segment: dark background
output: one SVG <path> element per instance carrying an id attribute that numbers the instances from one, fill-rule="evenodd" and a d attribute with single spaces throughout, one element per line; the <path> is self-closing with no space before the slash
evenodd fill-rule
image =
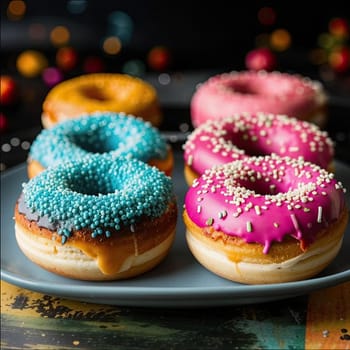
<path id="1" fill-rule="evenodd" d="M 336 158 L 350 163 L 350 88 L 349 71 L 336 73 L 326 65 L 317 65 L 310 60 L 310 53 L 320 46 L 319 36 L 328 31 L 329 21 L 335 17 L 349 19 L 348 1 L 315 2 L 295 1 L 209 1 L 163 1 L 157 0 L 145 1 L 127 0 L 123 1 L 71 0 L 51 1 L 27 0 L 25 15 L 19 20 L 10 20 L 6 14 L 10 1 L 1 1 L 1 74 L 10 74 L 17 81 L 19 97 L 16 104 L 1 107 L 1 112 L 6 118 L 6 127 L 1 129 L 2 146 L 1 159 L 1 171 L 25 160 L 29 144 L 41 129 L 40 119 L 42 102 L 50 87 L 45 84 L 41 77 L 29 78 L 21 76 L 16 69 L 16 59 L 23 50 L 34 49 L 44 53 L 50 66 L 55 66 L 55 56 L 58 49 L 50 41 L 48 35 L 42 40 L 31 40 L 28 35 L 30 24 L 41 23 L 48 32 L 57 25 L 67 26 L 71 34 L 69 45 L 77 51 L 79 56 L 78 63 L 74 69 L 64 73 L 63 80 L 84 73 L 83 64 L 85 57 L 92 55 L 100 58 L 104 65 L 104 72 L 122 72 L 128 60 L 136 60 L 142 64 L 138 75 L 154 84 L 159 93 L 165 117 L 164 123 L 160 128 L 169 135 L 171 140 L 180 141 L 172 134 L 191 130 L 189 103 L 196 85 L 214 73 L 245 69 L 245 55 L 257 46 L 257 38 L 262 35 L 268 35 L 278 28 L 286 29 L 291 35 L 291 46 L 283 52 L 275 52 L 278 70 L 305 75 L 323 82 L 330 97 L 330 119 L 325 128 L 337 143 Z M 123 41 L 123 48 L 118 55 L 107 55 L 101 48 L 102 40 L 114 31 L 112 15 L 117 11 L 127 14 L 132 25 L 131 35 Z M 159 45 L 166 47 L 171 57 L 166 68 L 161 70 L 153 69 L 147 60 L 148 54 L 152 48 Z M 264 25 L 258 19 L 258 11 L 264 7 L 271 7 L 277 16 L 272 25 Z M 164 73 L 170 77 L 171 85 L 159 84 L 159 75 Z"/>
<path id="2" fill-rule="evenodd" d="M 244 69 L 244 59 L 246 52 L 254 47 L 257 35 L 271 32 L 277 28 L 286 28 L 290 33 L 293 41 L 291 50 L 283 55 L 283 69 L 297 69 L 313 71 L 312 67 L 308 62 L 307 52 L 318 45 L 317 41 L 320 34 L 327 31 L 329 20 L 333 17 L 349 18 L 350 13 L 348 1 L 326 1 L 320 2 L 290 1 L 225 1 L 219 0 L 206 2 L 202 1 L 175 1 L 153 0 L 145 1 L 129 0 L 119 1 L 105 0 L 75 1 L 77 3 L 85 3 L 84 12 L 75 14 L 68 11 L 68 5 L 74 1 L 61 0 L 48 1 L 38 0 L 26 0 L 27 9 L 24 18 L 19 21 L 7 21 L 6 10 L 9 1 L 1 1 L 1 18 L 2 50 L 21 50 L 35 46 L 48 50 L 53 49 L 49 42 L 34 43 L 29 40 L 25 32 L 31 22 L 43 22 L 49 27 L 65 24 L 73 29 L 71 40 L 72 46 L 86 51 L 99 50 L 101 40 L 111 29 L 111 14 L 115 11 L 122 11 L 129 15 L 133 24 L 132 36 L 127 44 L 120 60 L 133 56 L 144 59 L 148 51 L 155 45 L 164 45 L 170 49 L 173 55 L 172 69 L 199 69 L 203 68 L 236 69 Z M 257 18 L 258 10 L 264 7 L 272 7 L 277 15 L 273 25 L 262 25 Z"/>

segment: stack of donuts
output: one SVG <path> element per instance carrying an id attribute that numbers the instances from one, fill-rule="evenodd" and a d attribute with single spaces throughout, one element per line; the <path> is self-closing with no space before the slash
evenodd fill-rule
<path id="1" fill-rule="evenodd" d="M 296 281 L 313 277 L 330 264 L 339 252 L 348 220 L 348 212 L 342 183 L 336 180 L 334 162 L 334 144 L 326 132 L 321 129 L 326 119 L 327 98 L 321 84 L 299 76 L 276 72 L 262 72 L 244 71 L 218 75 L 199 85 L 191 100 L 191 116 L 194 129 L 184 144 L 184 175 L 189 188 L 185 196 L 183 218 L 186 228 L 187 244 L 194 257 L 208 270 L 226 279 L 247 284 L 264 284 Z"/>
<path id="2" fill-rule="evenodd" d="M 29 181 L 25 184 L 16 204 L 14 218 L 17 243 L 24 254 L 36 264 L 51 272 L 70 278 L 86 280 L 116 280 L 134 277 L 155 267 L 166 257 L 174 241 L 178 210 L 171 177 L 174 165 L 173 151 L 156 127 L 162 120 L 155 89 L 142 80 L 122 74 L 92 74 L 71 79 L 59 84 L 50 91 L 44 102 L 42 118 L 44 129 L 37 135 L 30 148 L 27 165 Z"/>

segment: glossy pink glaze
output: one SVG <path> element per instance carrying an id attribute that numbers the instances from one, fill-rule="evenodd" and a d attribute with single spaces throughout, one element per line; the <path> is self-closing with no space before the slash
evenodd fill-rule
<path id="1" fill-rule="evenodd" d="M 322 85 L 320 83 L 301 76 L 278 72 L 252 71 L 236 72 L 226 73 L 214 76 L 198 86 L 192 97 L 191 104 L 191 117 L 193 126 L 196 127 L 208 120 L 213 119 L 219 119 L 237 113 L 246 112 L 251 113 L 264 112 L 278 114 L 283 114 L 299 118 L 307 115 L 317 107 L 325 102 L 325 96 Z"/>
<path id="2" fill-rule="evenodd" d="M 316 233 L 338 219 L 346 205 L 343 185 L 335 179 L 333 174 L 311 163 L 288 157 L 279 157 L 273 155 L 262 157 L 251 157 L 208 169 L 200 178 L 196 179 L 185 195 L 185 208 L 191 220 L 198 226 L 203 228 L 210 226 L 231 236 L 238 236 L 248 243 L 253 242 L 261 244 L 263 248 L 263 252 L 267 254 L 272 243 L 282 241 L 285 236 L 289 235 L 302 242 L 302 246 L 306 246 L 314 241 Z"/>
<path id="3" fill-rule="evenodd" d="M 334 145 L 327 133 L 313 124 L 282 115 L 259 113 L 252 115 L 246 113 L 236 115 L 218 120 L 210 120 L 196 128 L 188 137 L 183 147 L 184 151 L 184 160 L 197 174 L 202 174 L 204 170 L 214 165 L 224 164 L 234 160 L 241 159 L 255 155 L 266 155 L 274 153 L 281 156 L 289 156 L 293 158 L 301 157 L 326 169 L 334 158 Z"/>

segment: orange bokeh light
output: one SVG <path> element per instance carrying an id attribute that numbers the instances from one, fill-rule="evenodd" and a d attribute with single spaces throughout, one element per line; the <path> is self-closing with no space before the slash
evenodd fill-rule
<path id="1" fill-rule="evenodd" d="M 59 46 L 67 44 L 70 38 L 70 33 L 68 29 L 66 27 L 62 26 L 57 26 L 51 31 L 50 36 L 51 41 L 55 46 Z"/>

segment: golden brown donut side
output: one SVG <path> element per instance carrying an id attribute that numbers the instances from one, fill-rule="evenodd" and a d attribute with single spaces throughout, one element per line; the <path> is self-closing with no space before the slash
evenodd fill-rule
<path id="1" fill-rule="evenodd" d="M 16 204 L 15 211 L 16 238 L 19 245 L 24 254 L 35 263 L 47 270 L 66 277 L 87 280 L 113 280 L 130 278 L 150 270 L 161 262 L 167 255 L 172 245 L 175 235 L 177 215 L 177 203 L 171 203 L 164 215 L 158 218 L 151 218 L 145 217 L 131 228 L 127 227 L 120 230 L 110 230 L 112 234 L 109 238 L 103 236 L 93 239 L 89 230 L 75 230 L 65 244 L 61 244 L 61 238 L 56 231 L 51 231 L 47 228 L 39 227 L 35 221 L 31 221 L 19 212 Z"/>
<path id="2" fill-rule="evenodd" d="M 278 283 L 305 279 L 314 276 L 325 268 L 335 257 L 340 248 L 344 232 L 348 222 L 349 213 L 345 208 L 339 219 L 328 227 L 317 234 L 314 242 L 309 247 L 302 247 L 300 242 L 288 236 L 281 242 L 274 242 L 268 254 L 264 254 L 262 245 L 255 243 L 247 243 L 239 237 L 230 236 L 220 231 L 215 231 L 212 227 L 200 228 L 188 217 L 186 209 L 183 214 L 183 218 L 187 231 L 187 241 L 192 253 L 205 267 L 222 277 L 243 283 L 252 284 L 263 283 Z M 207 252 L 212 252 L 225 261 L 226 267 L 215 263 Z M 240 267 L 242 263 L 248 265 Z M 287 268 L 282 268 L 285 263 Z"/>

